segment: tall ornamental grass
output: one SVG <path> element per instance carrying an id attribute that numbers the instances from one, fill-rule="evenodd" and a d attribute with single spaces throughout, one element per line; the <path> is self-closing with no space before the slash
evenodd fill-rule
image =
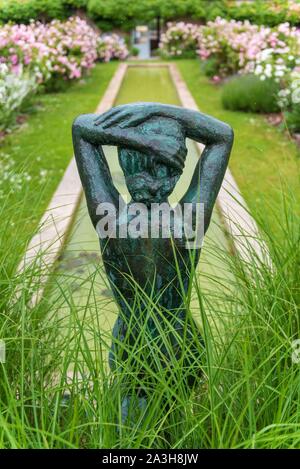
<path id="1" fill-rule="evenodd" d="M 6 363 L 0 364 L 0 447 L 5 448 L 297 448 L 300 444 L 300 363 L 295 340 L 300 338 L 299 306 L 300 300 L 300 241 L 299 220 L 294 213 L 292 202 L 285 197 L 282 209 L 285 221 L 280 227 L 284 235 L 277 238 L 265 223 L 263 215 L 257 218 L 261 235 L 257 242 L 269 244 L 269 263 L 260 260 L 249 242 L 247 262 L 224 250 L 216 242 L 206 246 L 212 262 L 222 259 L 231 273 L 230 279 L 210 277 L 211 287 L 208 291 L 199 275 L 193 274 L 193 287 L 185 299 L 189 314 L 196 311 L 204 343 L 182 342 L 184 353 L 181 361 L 174 358 L 173 349 L 166 336 L 161 336 L 170 358 L 167 369 L 161 366 L 159 345 L 149 334 L 143 320 L 138 323 L 139 334 L 135 344 L 127 349 L 128 358 L 116 371 L 110 371 L 106 362 L 111 340 L 111 329 L 103 326 L 106 312 L 117 311 L 111 295 L 99 297 L 98 280 L 105 277 L 102 266 L 98 264 L 83 281 L 80 274 L 53 275 L 40 304 L 33 306 L 29 301 L 35 289 L 39 287 L 40 263 L 31 266 L 24 273 L 10 275 L 15 243 L 27 243 L 20 231 L 10 238 L 11 248 L 1 254 L 0 336 L 6 345 Z M 195 373 L 202 371 L 193 390 L 188 392 L 185 380 L 184 358 L 193 355 L 201 359 L 194 361 Z M 137 304 L 141 298 L 148 303 L 147 314 L 157 317 L 156 302 L 137 289 Z M 124 395 L 133 395 L 129 415 L 122 421 L 122 403 Z M 75 300 L 75 290 L 81 283 L 87 291 L 84 301 L 78 304 Z M 141 385 L 146 391 L 146 402 L 138 401 L 134 391 Z M 0 230 L 1 243 L 6 237 L 6 227 L 9 220 L 7 216 Z M 23 208 L 19 205 L 11 208 L 11 219 Z M 169 326 L 161 315 L 161 331 Z M 150 357 L 155 366 L 151 367 L 145 357 Z"/>

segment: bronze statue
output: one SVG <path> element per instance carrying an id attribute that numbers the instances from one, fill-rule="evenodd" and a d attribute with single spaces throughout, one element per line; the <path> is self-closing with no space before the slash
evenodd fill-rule
<path id="1" fill-rule="evenodd" d="M 193 319 L 186 314 L 185 296 L 190 286 L 191 274 L 198 262 L 201 248 L 188 249 L 183 228 L 179 228 L 180 235 L 174 236 L 177 222 L 174 216 L 169 225 L 169 237 L 151 237 L 151 216 L 150 207 L 164 204 L 169 208 L 168 199 L 183 171 L 187 151 L 184 139 L 190 138 L 206 146 L 197 164 L 189 187 L 178 205 L 182 214 L 186 203 L 191 205 L 193 216 L 198 203 L 203 204 L 202 228 L 204 235 L 209 225 L 215 201 L 222 183 L 233 143 L 233 131 L 228 125 L 207 115 L 180 107 L 155 103 L 135 103 L 116 107 L 99 116 L 91 114 L 82 115 L 75 119 L 73 126 L 73 140 L 75 155 L 80 176 L 85 193 L 91 221 L 98 232 L 105 269 L 113 292 L 119 307 L 119 315 L 113 330 L 113 340 L 110 356 L 110 365 L 115 370 L 129 357 L 128 350 L 134 348 L 139 339 L 141 329 L 147 330 L 159 353 L 159 357 L 153 357 L 149 343 L 144 358 L 154 371 L 160 367 L 167 368 L 174 359 L 180 360 L 186 342 L 195 344 L 196 355 L 185 356 L 182 365 L 187 385 L 193 385 L 200 373 L 201 359 L 196 343 L 202 339 Z M 127 205 L 114 186 L 102 145 L 117 145 L 119 161 L 132 199 Z M 98 229 L 107 214 L 98 207 L 104 203 L 114 207 L 116 218 L 116 228 L 110 231 L 106 237 L 101 236 Z M 144 224 L 144 234 L 137 237 L 136 232 L 123 236 L 135 216 L 130 211 L 134 203 L 141 206 L 139 218 Z M 131 358 L 131 368 L 138 367 L 141 380 L 147 382 L 147 371 Z M 138 391 L 141 399 L 147 394 L 141 385 Z M 160 217 L 156 228 L 161 229 L 163 221 Z M 124 396 L 124 406 L 128 406 L 128 396 Z"/>

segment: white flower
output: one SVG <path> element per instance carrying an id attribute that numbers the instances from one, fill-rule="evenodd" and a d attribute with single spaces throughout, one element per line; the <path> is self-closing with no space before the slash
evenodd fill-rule
<path id="1" fill-rule="evenodd" d="M 291 96 L 292 103 L 297 104 L 299 104 L 300 102 L 300 85 L 299 88 L 297 88 L 292 94 L 292 98 Z"/>
<path id="2" fill-rule="evenodd" d="M 298 88 L 300 88 L 300 78 L 297 80 L 293 80 L 291 84 L 291 86 L 292 90 L 294 90 Z"/>
<path id="3" fill-rule="evenodd" d="M 269 57 L 269 56 L 273 54 L 274 50 L 270 48 L 268 49 L 263 50 L 260 54 L 260 59 L 263 61 L 267 60 Z"/>
<path id="4" fill-rule="evenodd" d="M 286 94 L 287 96 L 290 92 L 290 90 L 288 89 L 283 89 L 279 91 L 278 94 L 280 97 L 286 97 Z"/>
<path id="5" fill-rule="evenodd" d="M 272 77 L 272 68 L 270 69 L 266 68 L 265 73 L 265 74 L 268 78 Z"/>

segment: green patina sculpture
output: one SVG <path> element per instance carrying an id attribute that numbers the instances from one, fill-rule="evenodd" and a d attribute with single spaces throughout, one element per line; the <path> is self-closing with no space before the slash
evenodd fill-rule
<path id="1" fill-rule="evenodd" d="M 200 334 L 192 319 L 187 316 L 184 297 L 189 288 L 191 273 L 199 261 L 200 247 L 187 249 L 185 233 L 181 226 L 180 236 L 174 237 L 177 220 L 173 217 L 169 226 L 169 237 L 153 237 L 149 236 L 152 215 L 141 208 L 140 217 L 146 227 L 148 236 L 121 235 L 135 215 L 129 213 L 134 202 L 149 208 L 154 204 L 168 203 L 168 197 L 173 190 L 183 170 L 187 152 L 184 139 L 190 138 L 206 146 L 197 164 L 189 186 L 179 205 L 183 212 L 186 204 L 191 204 L 194 213 L 197 203 L 203 204 L 202 230 L 205 234 L 209 225 L 215 201 L 223 180 L 233 142 L 233 131 L 227 124 L 201 113 L 179 107 L 155 103 L 135 103 L 116 107 L 99 116 L 88 114 L 79 116 L 73 123 L 73 139 L 75 155 L 80 176 L 85 193 L 89 212 L 92 223 L 97 228 L 106 215 L 98 207 L 105 202 L 115 208 L 117 228 L 106 237 L 100 237 L 100 246 L 107 275 L 119 308 L 119 315 L 113 330 L 113 340 L 110 356 L 110 365 L 114 370 L 128 358 L 128 347 L 134 347 L 139 338 L 140 330 L 146 328 L 158 348 L 160 366 L 167 367 L 171 359 L 170 348 L 166 343 L 171 344 L 173 354 L 172 359 L 180 359 L 185 341 L 192 342 L 201 341 Z M 102 145 L 117 145 L 119 160 L 132 200 L 126 205 L 114 185 L 103 150 Z M 197 353 L 198 366 L 195 367 L 195 358 L 185 358 L 182 367 L 188 370 L 185 376 L 188 385 L 193 385 L 200 370 L 200 357 Z M 149 350 L 146 358 L 154 369 L 158 363 Z M 163 222 L 160 217 L 158 229 Z M 125 398 L 125 408 L 128 403 Z"/>

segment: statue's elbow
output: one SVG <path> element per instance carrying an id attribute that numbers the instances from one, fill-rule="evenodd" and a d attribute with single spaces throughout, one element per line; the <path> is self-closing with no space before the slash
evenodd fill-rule
<path id="1" fill-rule="evenodd" d="M 72 134 L 76 136 L 80 135 L 82 131 L 84 124 L 84 116 L 82 115 L 78 115 L 74 120 L 72 124 Z"/>
<path id="2" fill-rule="evenodd" d="M 225 141 L 228 145 L 232 146 L 234 139 L 234 133 L 233 129 L 230 125 L 226 124 L 224 126 L 224 130 L 223 137 Z"/>
<path id="3" fill-rule="evenodd" d="M 72 132 L 74 136 L 80 137 L 84 136 L 93 126 L 93 122 L 95 118 L 94 114 L 81 114 L 74 119 L 72 126 Z"/>

